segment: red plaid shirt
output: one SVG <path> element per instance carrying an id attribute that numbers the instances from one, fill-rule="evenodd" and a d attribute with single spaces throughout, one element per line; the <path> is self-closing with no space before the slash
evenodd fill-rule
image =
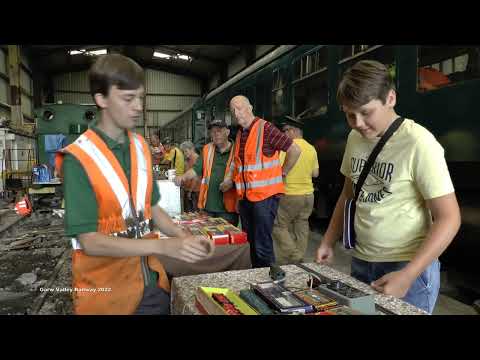
<path id="1" fill-rule="evenodd" d="M 267 120 L 264 127 L 263 146 L 262 150 L 264 155 L 270 157 L 274 154 L 275 151 L 287 151 L 293 142 L 294 141 Z M 256 117 L 248 129 L 241 129 L 240 145 L 239 154 L 240 158 L 243 163 L 244 160 L 244 154 L 246 142 L 251 129 L 253 126 L 260 118 Z"/>

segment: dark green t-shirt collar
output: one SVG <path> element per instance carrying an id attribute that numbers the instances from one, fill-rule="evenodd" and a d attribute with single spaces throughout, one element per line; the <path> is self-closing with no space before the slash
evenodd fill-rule
<path id="1" fill-rule="evenodd" d="M 227 154 L 229 154 L 232 149 L 233 151 L 233 144 L 230 140 L 229 142 L 231 145 L 229 149 L 230 150 L 228 150 L 223 153 L 221 153 L 221 152 L 216 145 L 214 145 L 215 151 L 215 153 L 222 154 L 222 155 Z"/>
<path id="2" fill-rule="evenodd" d="M 127 134 L 125 130 L 124 137 L 124 142 L 120 143 L 115 140 L 111 138 L 98 128 L 96 127 L 92 127 L 91 129 L 101 137 L 101 138 L 106 144 L 109 149 L 122 148 L 129 148 L 129 139 Z"/>

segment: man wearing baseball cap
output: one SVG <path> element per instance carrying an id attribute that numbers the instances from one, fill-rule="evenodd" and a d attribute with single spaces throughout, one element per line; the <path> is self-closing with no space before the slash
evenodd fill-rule
<path id="1" fill-rule="evenodd" d="M 201 153 L 193 167 L 184 174 L 175 178 L 175 183 L 179 186 L 185 181 L 197 177 L 201 177 L 201 183 L 198 204 L 198 208 L 206 211 L 210 216 L 223 218 L 236 226 L 238 223 L 237 204 L 236 189 L 225 190 L 224 179 L 230 169 L 233 160 L 232 143 L 228 138 L 230 131 L 225 121 L 221 119 L 214 119 L 208 124 L 208 128 L 212 141 L 204 146 Z"/>
<path id="2" fill-rule="evenodd" d="M 307 248 L 310 233 L 309 228 L 309 218 L 312 212 L 314 203 L 314 192 L 312 178 L 319 176 L 319 167 L 317 153 L 314 147 L 303 139 L 303 123 L 296 120 L 290 117 L 285 117 L 280 124 L 280 129 L 300 147 L 302 151 L 298 160 L 284 179 L 285 189 L 285 195 L 280 198 L 279 205 L 273 228 L 272 235 L 277 264 L 282 265 L 291 263 L 302 262 Z M 280 160 L 283 164 L 285 157 L 285 153 L 281 151 Z"/>
<path id="3" fill-rule="evenodd" d="M 166 137 L 163 141 L 163 145 L 165 149 L 166 153 L 164 157 L 164 162 L 170 162 L 170 168 L 176 170 L 176 176 L 183 175 L 184 173 L 184 156 L 181 150 L 177 148 L 170 137 Z"/>

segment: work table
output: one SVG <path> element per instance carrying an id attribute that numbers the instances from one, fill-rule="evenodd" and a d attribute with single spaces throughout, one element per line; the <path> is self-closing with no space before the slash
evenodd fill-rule
<path id="1" fill-rule="evenodd" d="M 195 295 L 196 291 L 199 286 L 209 287 L 228 288 L 238 293 L 240 290 L 249 288 L 249 283 L 267 281 L 271 280 L 269 276 L 269 268 L 258 268 L 256 269 L 242 270 L 178 277 L 173 278 L 172 282 L 171 299 L 171 313 L 175 315 L 187 314 L 186 315 L 200 314 L 195 306 Z M 314 263 L 306 263 L 305 266 L 332 280 L 339 280 L 357 289 L 369 294 L 373 294 L 375 299 L 375 303 L 381 306 L 397 315 L 427 315 L 425 311 L 394 297 L 381 294 L 372 289 L 369 285 L 363 283 L 355 279 L 349 275 L 338 271 L 327 265 L 322 265 Z M 285 286 L 290 289 L 301 289 L 306 288 L 309 277 L 308 273 L 302 269 L 294 265 L 286 265 L 282 267 L 286 274 Z"/>

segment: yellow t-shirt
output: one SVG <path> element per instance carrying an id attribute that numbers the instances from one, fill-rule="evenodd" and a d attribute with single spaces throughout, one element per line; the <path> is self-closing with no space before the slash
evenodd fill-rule
<path id="1" fill-rule="evenodd" d="M 169 161 L 175 161 L 174 166 L 176 171 L 176 175 L 183 175 L 184 173 L 184 156 L 182 151 L 176 147 L 173 147 L 165 156 L 164 158 Z M 176 152 L 176 157 L 175 155 Z"/>
<path id="2" fill-rule="evenodd" d="M 287 195 L 304 195 L 313 193 L 312 174 L 313 170 L 318 168 L 319 166 L 317 154 L 315 148 L 303 139 L 295 139 L 293 140 L 301 149 L 301 153 L 298 160 L 288 174 L 285 180 L 285 190 Z M 285 159 L 286 153 L 281 151 L 280 158 L 282 165 Z"/>
<path id="3" fill-rule="evenodd" d="M 352 255 L 367 262 L 410 261 L 426 237 L 431 223 L 431 215 L 425 204 L 425 200 L 439 197 L 455 192 L 444 156 L 443 148 L 429 131 L 412 120 L 406 118 L 401 126 L 388 141 L 378 156 L 365 181 L 356 204 L 355 229 L 357 242 Z M 353 130 L 349 134 L 340 172 L 352 180 L 354 184 L 358 181 L 361 171 L 379 138 L 371 140 L 363 138 L 357 131 Z"/>

